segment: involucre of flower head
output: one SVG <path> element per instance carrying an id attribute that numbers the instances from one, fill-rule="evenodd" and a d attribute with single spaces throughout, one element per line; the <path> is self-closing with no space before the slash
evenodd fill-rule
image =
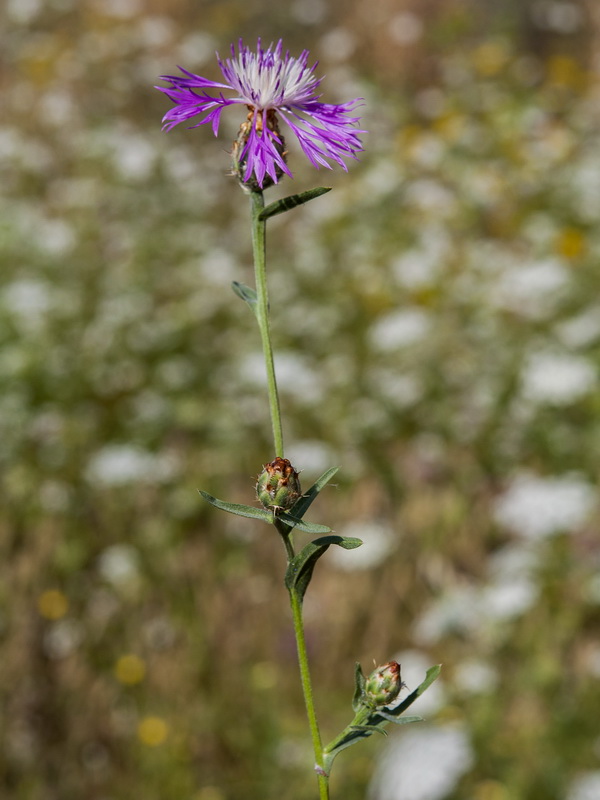
<path id="1" fill-rule="evenodd" d="M 363 149 L 358 134 L 364 132 L 355 128 L 360 119 L 352 114 L 360 100 L 337 105 L 320 102 L 316 92 L 322 81 L 314 76 L 315 65 L 308 66 L 309 53 L 305 49 L 297 59 L 283 52 L 282 40 L 264 49 L 258 39 L 256 53 L 245 46 L 240 38 L 237 50 L 231 45 L 231 58 L 218 60 L 225 83 L 212 81 L 180 68 L 183 76 L 160 76 L 170 83 L 169 87 L 156 87 L 170 98 L 175 105 L 163 116 L 164 129 L 169 130 L 180 123 L 204 114 L 194 127 L 211 123 L 214 135 L 218 134 L 221 113 L 225 107 L 232 105 L 246 106 L 249 112 L 234 146 L 233 158 L 235 170 L 243 183 L 261 189 L 278 181 L 284 173 L 291 176 L 286 160 L 285 141 L 279 129 L 279 120 L 283 121 L 297 138 L 303 151 L 313 166 L 331 168 L 330 160 L 347 170 L 344 159 L 353 158 Z M 234 92 L 232 97 L 225 97 L 222 90 Z M 217 90 L 213 96 L 207 89 Z"/>
<path id="2" fill-rule="evenodd" d="M 381 708 L 391 703 L 396 699 L 404 684 L 401 679 L 400 663 L 392 661 L 378 667 L 366 678 L 364 689 L 364 698 L 368 705 L 374 708 Z"/>
<path id="3" fill-rule="evenodd" d="M 277 457 L 271 462 L 265 465 L 258 478 L 256 488 L 258 498 L 264 507 L 272 509 L 276 511 L 280 509 L 287 509 L 294 505 L 301 495 L 301 488 L 299 478 L 299 474 L 294 468 L 288 459 Z"/>

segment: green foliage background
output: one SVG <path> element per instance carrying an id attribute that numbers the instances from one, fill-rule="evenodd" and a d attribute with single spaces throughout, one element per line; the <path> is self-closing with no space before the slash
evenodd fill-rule
<path id="1" fill-rule="evenodd" d="M 292 146 L 290 162 L 296 180 L 269 192 L 267 200 L 324 183 L 335 188 L 328 195 L 272 221 L 269 227 L 270 289 L 289 457 L 310 482 L 328 466 L 341 465 L 337 487 L 323 491 L 310 518 L 366 539 L 373 522 L 389 532 L 384 559 L 351 572 L 324 557 L 306 602 L 308 634 L 323 733 L 329 739 L 349 722 L 355 660 L 382 663 L 407 650 L 443 667 L 444 700 L 427 724 L 463 726 L 473 749 L 473 765 L 445 795 L 452 800 L 560 800 L 578 775 L 597 768 L 600 747 L 600 583 L 596 496 L 572 524 L 564 521 L 523 549 L 523 531 L 502 523 L 498 502 L 521 476 L 573 480 L 593 491 L 598 477 L 599 415 L 600 93 L 591 25 L 555 32 L 534 26 L 526 3 L 493 15 L 478 3 L 281 5 L 232 2 L 12 2 L 2 46 L 0 368 L 0 544 L 3 579 L 0 585 L 0 787 L 9 800 L 217 800 L 315 797 L 310 751 L 283 581 L 284 554 L 275 533 L 255 522 L 218 513 L 201 500 L 198 487 L 234 502 L 253 502 L 253 479 L 273 454 L 255 321 L 229 288 L 232 280 L 252 282 L 247 200 L 227 174 L 229 146 L 240 120 L 230 111 L 216 140 L 208 129 L 159 131 L 166 100 L 151 86 L 177 64 L 216 79 L 215 49 L 224 54 L 232 40 L 283 39 L 293 53 L 311 49 L 329 102 L 364 96 L 365 155 L 348 173 L 316 174 Z M 381 741 L 371 741 L 335 762 L 333 797 L 364 798 Z M 526 551 L 530 597 L 522 606 L 495 614 L 489 601 L 499 554 L 516 553 L 515 583 Z M 542 391 L 531 375 L 540 365 L 559 373 L 559 387 Z M 474 663 L 490 678 L 482 688 L 463 679 Z"/>

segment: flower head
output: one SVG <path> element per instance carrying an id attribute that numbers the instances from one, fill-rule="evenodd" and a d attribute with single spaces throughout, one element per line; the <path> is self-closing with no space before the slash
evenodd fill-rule
<path id="1" fill-rule="evenodd" d="M 193 128 L 211 122 L 213 133 L 217 135 L 222 110 L 229 105 L 245 105 L 249 111 L 246 122 L 242 124 L 233 154 L 236 169 L 243 183 L 256 182 L 259 188 L 277 182 L 284 173 L 291 176 L 286 160 L 285 141 L 279 129 L 279 120 L 283 120 L 297 138 L 303 151 L 313 166 L 331 168 L 330 160 L 347 169 L 344 158 L 355 158 L 362 148 L 356 124 L 360 119 L 352 114 L 359 100 L 338 105 L 323 103 L 315 93 L 322 81 L 314 76 L 315 65 L 308 66 L 309 53 L 305 49 L 297 59 L 284 52 L 281 41 L 264 49 L 259 38 L 255 53 L 239 41 L 238 52 L 232 44 L 230 58 L 218 61 L 225 83 L 212 81 L 180 68 L 184 76 L 161 76 L 172 85 L 158 88 L 176 104 L 163 116 L 164 129 L 169 130 L 178 124 L 201 114 L 206 114 Z M 225 97 L 222 90 L 234 92 L 233 96 Z M 218 90 L 210 95 L 207 89 Z"/>
<path id="2" fill-rule="evenodd" d="M 387 706 L 395 700 L 404 685 L 401 679 L 401 673 L 400 664 L 392 660 L 385 665 L 377 667 L 368 677 L 365 682 L 364 689 L 364 699 L 369 706 L 376 708 Z"/>
<path id="3" fill-rule="evenodd" d="M 280 509 L 287 509 L 294 505 L 301 495 L 301 489 L 298 472 L 293 467 L 288 459 L 277 457 L 271 462 L 265 465 L 258 478 L 256 488 L 258 498 L 263 505 L 276 511 Z"/>

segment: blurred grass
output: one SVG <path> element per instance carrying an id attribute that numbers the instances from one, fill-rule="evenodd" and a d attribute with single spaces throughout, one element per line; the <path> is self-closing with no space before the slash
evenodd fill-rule
<path id="1" fill-rule="evenodd" d="M 530 600 L 511 612 L 490 604 L 498 555 L 529 553 L 523 531 L 501 523 L 497 504 L 524 471 L 544 479 L 574 474 L 584 487 L 596 487 L 600 432 L 597 381 L 600 348 L 598 82 L 583 32 L 548 34 L 534 51 L 522 18 L 490 19 L 460 3 L 430 9 L 423 23 L 408 6 L 393 14 L 382 5 L 365 22 L 365 8 L 302 4 L 267 12 L 261 4 L 63 3 L 11 3 L 2 57 L 1 175 L 0 420 L 1 676 L 0 786 L 10 800 L 124 798 L 215 800 L 313 797 L 310 752 L 282 576 L 285 555 L 266 527 L 213 512 L 196 494 L 199 487 L 232 501 L 252 502 L 254 476 L 272 455 L 256 333 L 251 316 L 230 290 L 230 280 L 252 281 L 246 201 L 224 172 L 237 121 L 229 117 L 217 141 L 208 130 L 159 132 L 164 100 L 151 86 L 176 64 L 214 76 L 214 54 L 239 37 L 285 38 L 293 52 L 307 46 L 320 60 L 328 100 L 365 97 L 366 156 L 350 172 L 314 175 L 293 150 L 294 191 L 324 183 L 335 191 L 271 225 L 269 243 L 273 320 L 290 457 L 309 480 L 331 464 L 342 464 L 337 487 L 325 491 L 312 516 L 342 532 L 351 520 L 388 531 L 385 559 L 349 574 L 333 559 L 324 559 L 305 607 L 318 703 L 326 739 L 347 723 L 354 660 L 384 662 L 404 650 L 444 664 L 444 700 L 431 722 L 465 724 L 475 755 L 473 767 L 444 796 L 496 800 L 559 800 L 576 777 L 597 765 L 600 688 L 598 534 L 592 514 L 583 514 L 534 541 Z M 364 798 L 379 743 L 368 741 L 353 759 L 340 757 L 333 779 L 333 797 Z M 469 664 L 486 665 L 494 679 L 484 690 L 469 685 Z M 473 596 L 481 618 L 470 619 L 459 599 Z"/>

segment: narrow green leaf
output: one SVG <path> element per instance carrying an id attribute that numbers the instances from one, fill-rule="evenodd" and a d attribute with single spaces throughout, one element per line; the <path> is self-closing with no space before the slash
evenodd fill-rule
<path id="1" fill-rule="evenodd" d="M 248 304 L 252 311 L 256 314 L 257 304 L 257 294 L 255 290 L 237 281 L 233 281 L 231 285 L 234 293 Z"/>
<path id="2" fill-rule="evenodd" d="M 350 550 L 361 545 L 361 540 L 332 535 L 315 540 L 304 547 L 291 561 L 285 574 L 285 584 L 289 591 L 294 591 L 302 602 L 304 595 L 312 577 L 313 571 L 317 561 L 333 543 Z"/>
<path id="3" fill-rule="evenodd" d="M 280 511 L 277 514 L 277 519 L 283 521 L 292 528 L 296 528 L 305 532 L 313 534 L 318 534 L 329 533 L 332 531 L 329 527 L 319 524 L 307 522 L 286 512 Z"/>
<path id="4" fill-rule="evenodd" d="M 337 472 L 340 467 L 332 467 L 321 475 L 318 479 L 296 502 L 291 508 L 289 513 L 295 517 L 301 519 L 319 493 Z"/>
<path id="5" fill-rule="evenodd" d="M 308 190 L 298 194 L 288 196 L 272 203 L 262 210 L 258 216 L 259 220 L 265 220 L 271 217 L 290 210 L 324 194 L 331 191 L 331 187 L 319 187 L 314 189 Z"/>
<path id="6" fill-rule="evenodd" d="M 438 678 L 441 671 L 441 665 L 435 665 L 427 670 L 425 680 L 401 703 L 397 706 L 391 709 L 386 709 L 386 712 L 389 717 L 398 717 L 413 704 L 420 695 Z"/>
<path id="7" fill-rule="evenodd" d="M 332 544 L 339 546 L 347 550 L 355 549 L 361 546 L 364 542 L 360 539 L 355 537 L 344 537 L 337 535 L 332 535 L 330 536 L 321 537 L 312 541 L 311 544 L 316 545 L 326 545 L 328 546 Z"/>
<path id="8" fill-rule="evenodd" d="M 383 716 L 385 720 L 391 722 L 395 724 L 400 725 L 408 724 L 416 722 L 423 722 L 425 718 L 416 715 L 410 716 L 402 716 L 397 718 L 392 716 L 384 711 L 378 712 L 379 716 Z"/>
<path id="9" fill-rule="evenodd" d="M 239 516 L 260 520 L 272 524 L 273 522 L 273 513 L 265 509 L 261 509 L 246 505 L 226 502 L 215 498 L 206 492 L 199 490 L 200 494 L 210 503 L 217 508 Z"/>
<path id="10" fill-rule="evenodd" d="M 353 711 L 358 712 L 362 706 L 362 702 L 361 701 L 364 693 L 365 679 L 360 663 L 356 661 L 355 668 L 355 691 L 352 703 Z"/>
<path id="11" fill-rule="evenodd" d="M 388 735 L 386 731 L 382 728 L 378 726 L 358 725 L 356 726 L 351 726 L 352 730 L 368 732 L 369 733 L 378 733 L 384 736 Z"/>

